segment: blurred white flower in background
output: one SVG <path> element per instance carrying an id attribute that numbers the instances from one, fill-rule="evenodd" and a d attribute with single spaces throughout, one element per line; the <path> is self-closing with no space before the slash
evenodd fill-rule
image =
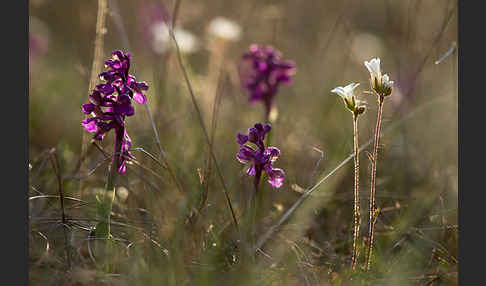
<path id="1" fill-rule="evenodd" d="M 217 17 L 210 21 L 208 29 L 209 34 L 216 37 L 231 41 L 239 41 L 241 34 L 241 27 L 235 22 L 229 19 L 222 17 Z"/>
<path id="2" fill-rule="evenodd" d="M 160 54 L 164 53 L 172 47 L 172 45 L 168 27 L 163 21 L 159 21 L 152 25 L 152 36 L 153 34 L 152 48 L 156 53 Z M 174 35 L 176 39 L 180 49 L 182 53 L 186 53 L 188 54 L 196 52 L 199 48 L 198 41 L 196 37 L 190 32 L 184 29 L 176 27 L 174 30 Z"/>

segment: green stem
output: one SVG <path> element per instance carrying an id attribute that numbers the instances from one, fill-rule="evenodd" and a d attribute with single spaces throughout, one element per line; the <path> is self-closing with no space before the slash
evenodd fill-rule
<path id="1" fill-rule="evenodd" d="M 112 160 L 108 170 L 107 181 L 105 187 L 105 191 L 97 209 L 97 214 L 101 221 L 96 226 L 96 237 L 106 241 L 105 247 L 101 255 L 105 263 L 105 270 L 108 274 L 110 271 L 110 265 L 108 259 L 108 254 L 110 253 L 111 245 L 109 240 L 111 236 L 110 227 L 110 219 L 113 203 L 115 196 L 115 190 L 118 168 L 118 159 L 121 154 L 121 150 L 123 134 L 123 131 L 116 130 L 115 133 L 115 139 L 114 150 Z M 111 191 L 111 197 L 109 195 Z"/>
<path id="2" fill-rule="evenodd" d="M 383 107 L 384 98 L 383 96 L 379 96 L 378 104 L 379 103 L 377 122 L 375 132 L 374 145 L 372 161 L 371 186 L 369 202 L 369 220 L 368 243 L 368 249 L 366 259 L 366 265 L 365 263 L 366 271 L 370 269 L 371 260 L 372 252 L 373 242 L 375 215 L 375 211 L 374 207 L 375 203 L 375 189 L 376 173 L 377 157 L 377 153 L 379 142 L 379 136 L 381 124 Z"/>
<path id="3" fill-rule="evenodd" d="M 359 199 L 359 161 L 358 128 L 358 116 L 353 114 L 353 123 L 354 145 L 354 154 L 355 174 L 354 197 L 354 228 L 353 245 L 352 268 L 355 271 L 357 261 L 358 253 L 358 241 L 360 220 Z"/>
<path id="4" fill-rule="evenodd" d="M 111 165 L 109 169 L 109 172 L 107 178 L 107 182 L 105 187 L 105 191 L 102 202 L 103 202 L 103 206 L 105 211 L 101 213 L 102 219 L 107 225 L 107 231 L 104 235 L 105 238 L 109 238 L 110 234 L 110 216 L 112 208 L 112 204 L 115 196 L 115 187 L 117 175 L 117 168 L 112 165 Z M 108 195 L 111 190 L 113 196 L 109 197 Z"/>
<path id="5" fill-rule="evenodd" d="M 258 198 L 258 193 L 259 185 L 262 173 L 262 170 L 257 170 L 254 180 L 254 191 L 253 198 L 254 196 L 251 215 L 251 234 L 250 238 L 251 242 L 250 255 L 252 256 L 253 262 L 255 257 L 253 252 L 251 250 L 255 249 L 256 243 L 256 225 L 257 213 L 259 205 Z"/>

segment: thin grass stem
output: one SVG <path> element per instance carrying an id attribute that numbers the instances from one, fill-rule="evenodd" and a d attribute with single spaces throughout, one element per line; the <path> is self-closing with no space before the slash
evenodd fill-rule
<path id="1" fill-rule="evenodd" d="M 103 52 L 103 37 L 105 33 L 105 23 L 107 7 L 107 0 L 98 0 L 98 9 L 96 25 L 96 36 L 94 46 L 94 52 L 91 71 L 89 84 L 88 93 L 94 89 L 99 73 L 101 72 Z M 90 144 L 89 141 L 89 136 L 83 129 L 82 137 L 81 152 L 79 166 L 81 171 L 83 171 L 85 167 L 84 163 L 85 155 Z M 79 198 L 82 199 L 83 195 L 83 182 L 84 181 L 80 180 L 79 187 Z"/>
<path id="2" fill-rule="evenodd" d="M 191 97 L 192 102 L 197 114 L 198 119 L 204 134 L 206 141 L 209 146 L 209 150 L 212 158 L 214 162 L 218 176 L 221 182 L 226 200 L 228 205 L 229 210 L 230 210 L 235 227 L 238 229 L 238 223 L 234 211 L 225 182 L 220 169 L 213 150 L 213 146 L 211 142 L 206 128 L 203 119 L 200 109 L 198 105 L 188 76 L 187 71 L 184 66 L 180 49 L 174 34 L 172 27 L 169 30 L 170 36 L 175 44 L 178 63 L 180 67 L 182 72 L 188 89 Z"/>
<path id="3" fill-rule="evenodd" d="M 67 265 L 69 270 L 71 267 L 71 261 L 70 248 L 67 236 L 66 227 L 67 229 L 67 222 L 65 214 L 64 199 L 62 179 L 62 175 L 61 172 L 58 158 L 57 153 L 55 148 L 52 148 L 50 152 L 49 152 L 52 165 L 55 171 L 57 177 L 58 183 L 58 189 L 61 208 L 61 213 L 63 232 L 65 243 L 65 248 L 67 260 Z"/>

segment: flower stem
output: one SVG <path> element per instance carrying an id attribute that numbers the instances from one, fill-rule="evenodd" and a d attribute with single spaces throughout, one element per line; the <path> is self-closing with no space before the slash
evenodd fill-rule
<path id="1" fill-rule="evenodd" d="M 106 208 L 105 219 L 107 226 L 108 231 L 105 237 L 109 238 L 110 234 L 110 218 L 112 207 L 113 201 L 115 197 L 115 190 L 118 168 L 119 156 L 122 156 L 121 153 L 122 140 L 123 136 L 123 131 L 119 131 L 117 130 L 115 134 L 115 140 L 113 156 L 111 164 L 109 170 L 105 192 L 103 201 Z M 110 197 L 106 196 L 110 193 L 108 192 L 112 192 Z"/>
<path id="2" fill-rule="evenodd" d="M 254 180 L 254 192 L 253 196 L 254 196 L 252 209 L 251 216 L 251 233 L 250 237 L 251 241 L 250 256 L 251 254 L 254 259 L 254 254 L 251 250 L 255 249 L 256 241 L 256 223 L 258 204 L 258 190 L 262 172 L 261 170 L 257 170 Z"/>
<path id="3" fill-rule="evenodd" d="M 98 203 L 97 212 L 100 222 L 96 226 L 96 237 L 103 239 L 106 243 L 104 249 L 101 250 L 101 255 L 105 265 L 105 272 L 110 273 L 110 264 L 108 258 L 109 253 L 112 246 L 110 240 L 111 235 L 110 230 L 110 218 L 112 209 L 112 205 L 115 197 L 115 190 L 118 168 L 119 156 L 121 156 L 121 150 L 123 135 L 123 130 L 116 130 L 115 135 L 115 139 L 114 150 L 111 164 L 109 165 L 107 179 L 105 187 L 105 191 L 102 198 Z"/>
<path id="4" fill-rule="evenodd" d="M 379 103 L 377 122 L 375 131 L 374 146 L 372 160 L 372 164 L 371 185 L 369 203 L 369 220 L 368 243 L 368 248 L 365 265 L 366 270 L 370 269 L 372 251 L 373 243 L 374 225 L 375 219 L 375 211 L 374 207 L 375 203 L 375 188 L 376 172 L 377 156 L 377 152 L 379 141 L 379 136 L 381 124 L 384 98 L 383 96 L 379 96 L 378 104 Z"/>
<path id="5" fill-rule="evenodd" d="M 358 116 L 353 114 L 353 120 L 354 154 L 355 174 L 354 197 L 354 226 L 353 247 L 352 266 L 352 270 L 355 270 L 358 254 L 358 241 L 360 221 L 359 198 L 359 161 L 358 128 Z"/>

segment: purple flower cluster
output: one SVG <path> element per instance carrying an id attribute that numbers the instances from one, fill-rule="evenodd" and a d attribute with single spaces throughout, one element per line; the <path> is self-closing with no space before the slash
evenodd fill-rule
<path id="1" fill-rule="evenodd" d="M 252 44 L 249 51 L 243 55 L 243 61 L 251 64 L 248 72 L 243 70 L 241 74 L 242 78 L 243 87 L 249 91 L 250 95 L 249 102 L 262 101 L 265 105 L 267 114 L 269 113 L 273 103 L 273 99 L 276 94 L 281 83 L 287 84 L 291 82 L 291 77 L 295 72 L 295 62 L 281 59 L 281 53 L 272 47 Z"/>
<path id="2" fill-rule="evenodd" d="M 248 130 L 248 135 L 238 133 L 237 138 L 237 142 L 241 147 L 236 156 L 239 161 L 244 164 L 250 163 L 250 166 L 246 173 L 255 176 L 254 184 L 257 188 L 263 171 L 265 171 L 269 177 L 268 181 L 273 187 L 278 188 L 282 186 L 283 184 L 285 174 L 283 170 L 278 168 L 273 168 L 273 162 L 279 157 L 280 153 L 279 149 L 275 147 L 265 147 L 264 142 L 265 134 L 269 132 L 271 128 L 270 124 L 261 125 L 263 124 L 258 123 Z M 256 145 L 256 150 L 250 146 L 246 145 L 247 141 Z"/>
<path id="3" fill-rule="evenodd" d="M 131 103 L 132 99 L 141 104 L 146 104 L 146 95 L 142 92 L 148 90 L 148 85 L 144 82 L 137 82 L 135 76 L 129 75 L 130 61 L 130 54 L 117 50 L 112 53 L 112 58 L 105 61 L 105 66 L 109 70 L 98 75 L 106 83 L 98 84 L 89 97 L 90 103 L 82 104 L 82 113 L 94 115 L 82 121 L 84 128 L 89 132 L 95 133 L 94 138 L 102 140 L 106 133 L 113 129 L 115 130 L 115 147 L 114 151 L 117 156 L 116 163 L 116 167 L 119 173 L 126 173 L 126 157 L 130 158 L 134 158 L 129 152 L 131 141 L 126 131 L 125 124 L 125 117 L 134 115 L 134 109 Z"/>

